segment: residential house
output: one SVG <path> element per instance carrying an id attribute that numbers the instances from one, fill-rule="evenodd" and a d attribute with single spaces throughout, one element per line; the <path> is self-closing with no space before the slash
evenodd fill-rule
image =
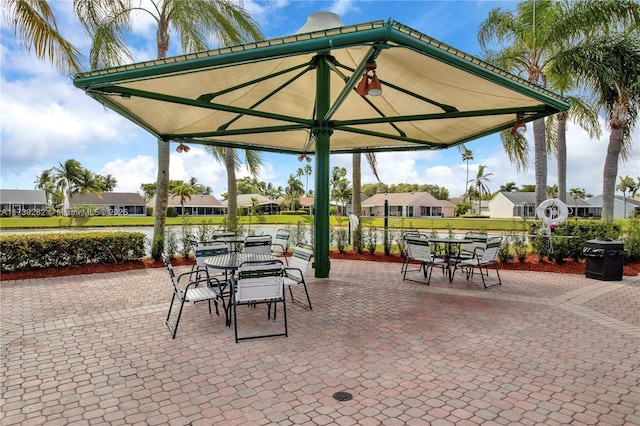
<path id="1" fill-rule="evenodd" d="M 278 214 L 280 213 L 280 206 L 278 202 L 270 199 L 261 194 L 237 194 L 237 205 L 238 209 L 242 208 L 247 209 L 251 209 L 255 202 L 259 206 L 257 214 L 263 215 Z M 222 200 L 222 205 L 226 207 L 228 206 L 228 200 Z"/>
<path id="2" fill-rule="evenodd" d="M 80 193 L 72 194 L 70 203 L 65 199 L 63 214 L 69 216 L 120 216 L 124 215 L 137 216 L 146 216 L 147 212 L 147 206 L 142 196 L 138 193 L 122 192 L 103 192 L 98 195 L 93 193 L 79 194 Z"/>
<path id="3" fill-rule="evenodd" d="M 0 189 L 0 211 L 2 217 L 38 216 L 45 216 L 47 209 L 47 201 L 45 191 L 39 190 L 11 190 Z"/>
<path id="4" fill-rule="evenodd" d="M 310 197 L 302 196 L 299 200 L 302 209 L 308 210 L 309 214 L 313 214 L 313 209 L 315 205 L 315 199 L 314 197 Z"/>
<path id="5" fill-rule="evenodd" d="M 389 217 L 454 217 L 454 204 L 445 200 L 438 200 L 434 196 L 427 192 L 412 192 L 410 193 L 401 193 L 375 194 L 367 199 L 362 201 L 363 215 L 384 217 L 384 210 L 385 200 L 388 204 Z"/>
<path id="6" fill-rule="evenodd" d="M 185 197 L 184 202 L 184 214 L 194 216 L 214 216 L 225 215 L 227 211 L 227 207 L 220 202 L 214 195 L 206 195 L 194 194 L 189 197 L 191 198 Z M 176 216 L 183 216 L 183 207 L 181 203 L 181 197 L 169 195 L 168 200 L 168 207 L 173 207 Z M 155 195 L 147 202 L 147 206 L 151 207 L 155 207 Z"/>
<path id="7" fill-rule="evenodd" d="M 489 216 L 495 218 L 534 218 L 536 214 L 535 192 L 498 192 L 492 200 L 487 201 Z M 600 210 L 579 197 L 575 201 L 571 196 L 567 195 L 567 205 L 570 211 L 570 217 L 591 217 L 599 215 Z"/>
<path id="8" fill-rule="evenodd" d="M 614 218 L 635 217 L 640 217 L 640 201 L 637 200 L 631 197 L 626 197 L 626 217 L 625 214 L 625 201 L 623 196 L 615 195 L 614 198 L 614 210 L 613 214 Z M 595 208 L 599 208 L 600 210 L 599 216 L 601 215 L 602 207 L 602 195 L 598 195 L 587 200 L 588 203 Z"/>

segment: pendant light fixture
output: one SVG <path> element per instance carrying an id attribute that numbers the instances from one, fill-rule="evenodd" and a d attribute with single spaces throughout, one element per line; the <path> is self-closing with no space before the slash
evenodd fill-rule
<path id="1" fill-rule="evenodd" d="M 371 96 L 378 96 L 382 94 L 382 88 L 376 73 L 377 64 L 373 61 L 369 61 L 365 66 L 365 72 L 362 78 L 356 87 L 356 93 L 362 96 L 370 95 Z"/>

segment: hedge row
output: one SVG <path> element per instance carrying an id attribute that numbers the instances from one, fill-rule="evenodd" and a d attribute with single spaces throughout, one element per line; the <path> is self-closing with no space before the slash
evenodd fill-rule
<path id="1" fill-rule="evenodd" d="M 145 235 L 137 232 L 95 232 L 83 233 L 60 233 L 13 235 L 4 236 L 0 237 L 0 271 L 5 272 L 40 268 L 103 263 L 112 263 L 139 259 L 145 256 Z"/>
<path id="2" fill-rule="evenodd" d="M 541 258 L 545 256 L 561 261 L 563 259 L 570 258 L 577 261 L 584 258 L 583 249 L 586 245 L 586 241 L 601 238 L 625 241 L 630 237 L 623 236 L 620 224 L 616 224 L 598 221 L 589 222 L 570 219 L 552 231 L 551 236 L 551 240 L 541 232 L 541 223 L 536 222 L 531 225 L 531 233 L 533 236 L 530 240 L 532 246 L 535 253 Z M 632 257 L 633 251 L 627 250 L 627 258 Z"/>

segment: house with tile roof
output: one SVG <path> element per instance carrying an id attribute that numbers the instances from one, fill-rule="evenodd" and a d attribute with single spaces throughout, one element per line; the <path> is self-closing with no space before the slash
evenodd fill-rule
<path id="1" fill-rule="evenodd" d="M 69 204 L 65 198 L 64 210 L 64 215 L 71 216 L 120 216 L 124 215 L 137 216 L 146 216 L 147 212 L 147 206 L 143 198 L 140 194 L 131 192 L 103 192 L 100 194 L 89 193 L 83 194 L 76 193 L 71 195 L 71 201 Z"/>
<path id="2" fill-rule="evenodd" d="M 497 193 L 493 198 L 487 202 L 488 208 L 489 216 L 493 218 L 534 218 L 536 213 L 535 192 L 506 192 L 502 191 Z M 601 209 L 591 204 L 580 198 L 574 199 L 568 194 L 566 198 L 566 203 L 569 208 L 569 217 L 592 217 L 600 215 Z"/>
<path id="3" fill-rule="evenodd" d="M 39 190 L 0 189 L 0 213 L 2 217 L 40 216 L 44 216 L 47 209 L 47 200 L 45 191 Z"/>
<path id="4" fill-rule="evenodd" d="M 386 200 L 388 204 L 389 214 L 390 217 L 454 217 L 454 204 L 445 200 L 438 200 L 434 196 L 427 192 L 412 192 L 410 193 L 401 193 L 375 194 L 367 199 L 362 201 L 363 216 L 371 216 L 384 217 L 384 205 Z"/>
<path id="5" fill-rule="evenodd" d="M 614 211 L 613 218 L 623 218 L 640 217 L 640 200 L 627 196 L 626 203 L 624 197 L 619 195 L 615 195 L 613 203 L 614 205 Z M 602 195 L 598 195 L 587 200 L 590 205 L 599 208 L 602 212 Z"/>
<path id="6" fill-rule="evenodd" d="M 227 206 L 222 204 L 214 195 L 208 195 L 194 194 L 189 198 L 185 198 L 184 203 L 184 212 L 186 215 L 197 216 L 216 216 L 225 215 L 227 212 Z M 169 195 L 168 200 L 168 207 L 173 207 L 176 216 L 182 216 L 183 213 L 180 196 L 175 196 Z M 155 194 L 147 203 L 147 207 L 155 207 Z"/>
<path id="7" fill-rule="evenodd" d="M 266 215 L 275 214 L 279 214 L 281 210 L 279 202 L 268 198 L 261 194 L 237 194 L 237 207 L 239 208 L 249 209 L 253 207 L 255 201 L 259 206 L 259 210 L 258 214 Z M 228 200 L 224 200 L 220 203 L 227 208 L 228 205 Z"/>

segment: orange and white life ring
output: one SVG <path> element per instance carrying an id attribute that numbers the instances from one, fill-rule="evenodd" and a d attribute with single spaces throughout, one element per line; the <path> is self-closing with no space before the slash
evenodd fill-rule
<path id="1" fill-rule="evenodd" d="M 562 223 L 568 218 L 569 210 L 566 204 L 557 199 L 547 199 L 540 204 L 536 209 L 536 214 L 543 222 L 546 227 L 553 227 L 553 228 Z"/>

